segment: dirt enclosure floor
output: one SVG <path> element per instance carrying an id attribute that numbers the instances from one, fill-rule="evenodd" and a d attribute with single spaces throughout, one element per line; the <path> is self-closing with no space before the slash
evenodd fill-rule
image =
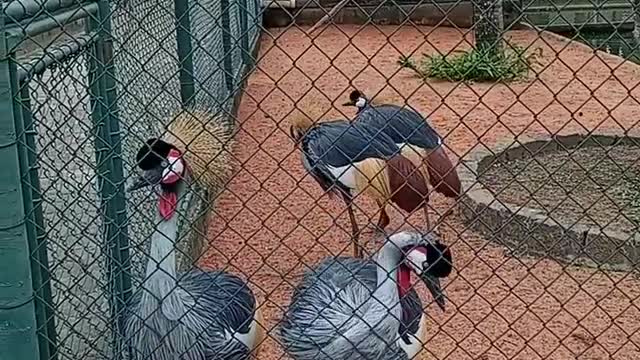
<path id="1" fill-rule="evenodd" d="M 563 151 L 555 151 L 531 158 L 519 159 L 492 165 L 482 177 L 480 181 L 494 191 L 500 201 L 545 211 L 546 215 L 554 219 L 563 219 L 569 224 L 581 224 L 600 229 L 630 234 L 636 231 L 640 217 L 640 209 L 629 204 L 638 196 L 636 183 L 640 180 L 640 148 L 636 146 L 619 145 L 603 147 L 593 146 Z"/>
<path id="2" fill-rule="evenodd" d="M 527 81 L 506 85 L 473 84 L 469 85 L 433 81 L 426 84 L 395 64 L 400 55 L 442 52 L 468 48 L 472 37 L 452 28 L 374 27 L 341 26 L 328 28 L 312 42 L 302 31 L 273 29 L 262 37 L 259 67 L 250 77 L 240 110 L 236 154 L 241 166 L 226 192 L 220 198 L 211 231 L 210 250 L 200 265 L 226 269 L 246 277 L 261 300 L 269 336 L 261 353 L 260 359 L 285 359 L 273 330 L 302 271 L 329 254 L 351 255 L 348 217 L 341 201 L 329 199 L 302 169 L 299 152 L 287 136 L 287 117 L 295 105 L 313 116 L 324 119 L 353 117 L 353 108 L 341 108 L 352 86 L 394 102 L 408 98 L 408 103 L 430 117 L 432 125 L 443 135 L 450 154 L 462 156 L 473 147 L 511 141 L 521 134 L 533 136 L 581 132 L 634 132 L 640 106 L 631 96 L 640 99 L 640 68 L 607 54 L 596 55 L 588 47 L 531 31 L 515 31 L 508 34 L 515 43 L 542 49 L 541 63 Z M 445 282 L 448 306 L 444 313 L 431 303 L 422 284 L 418 286 L 430 318 L 426 347 L 420 359 L 640 359 L 640 283 L 631 275 L 568 266 L 546 259 L 515 258 L 480 235 L 466 229 L 456 211 L 440 229 L 454 253 L 455 270 Z M 375 205 L 367 199 L 358 199 L 360 225 L 375 215 Z M 391 229 L 409 227 L 400 211 L 391 210 Z M 435 194 L 431 201 L 435 212 L 443 213 L 452 203 Z M 407 221 L 420 226 L 423 220 L 416 214 Z"/>

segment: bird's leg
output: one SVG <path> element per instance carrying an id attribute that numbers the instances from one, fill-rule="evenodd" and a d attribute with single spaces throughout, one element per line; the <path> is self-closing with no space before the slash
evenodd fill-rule
<path id="1" fill-rule="evenodd" d="M 425 217 L 426 227 L 426 231 L 427 233 L 431 231 L 432 230 L 431 228 L 429 216 L 428 210 L 428 206 L 426 203 L 423 207 Z"/>
<path id="2" fill-rule="evenodd" d="M 381 205 L 380 206 L 380 216 L 377 227 L 378 227 L 379 231 L 384 232 L 384 230 L 388 225 L 390 223 L 390 219 L 386 211 L 384 204 L 383 204 Z"/>
<path id="3" fill-rule="evenodd" d="M 359 245 L 359 229 L 356 220 L 352 205 L 352 200 L 349 195 L 343 194 L 344 200 L 347 206 L 347 209 L 351 223 L 352 229 L 352 239 L 354 252 L 354 256 L 358 258 L 362 258 L 362 253 L 361 249 Z"/>
<path id="4" fill-rule="evenodd" d="M 347 205 L 350 219 L 352 227 L 352 239 L 354 251 L 354 256 L 358 258 L 362 258 L 362 253 L 361 249 L 359 245 L 359 231 L 351 203 L 348 203 Z"/>
<path id="5" fill-rule="evenodd" d="M 376 201 L 380 210 L 380 214 L 379 219 L 377 225 L 374 225 L 370 224 L 369 227 L 373 228 L 373 231 L 377 233 L 384 233 L 384 229 L 389 225 L 390 221 L 390 219 L 387 213 L 385 208 L 385 204 L 380 202 L 381 201 Z"/>

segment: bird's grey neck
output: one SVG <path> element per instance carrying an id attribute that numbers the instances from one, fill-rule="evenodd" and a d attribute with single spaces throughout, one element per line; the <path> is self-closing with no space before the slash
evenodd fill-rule
<path id="1" fill-rule="evenodd" d="M 399 299 L 397 284 L 398 275 L 397 270 L 401 255 L 397 249 L 392 249 L 393 245 L 389 246 L 388 242 L 378 253 L 375 260 L 377 265 L 377 286 L 374 295 L 375 298 L 382 302 L 387 306 L 394 306 Z"/>
<path id="2" fill-rule="evenodd" d="M 149 259 L 147 263 L 146 278 L 144 285 L 146 290 L 159 299 L 165 298 L 169 292 L 173 290 L 176 286 L 176 259 L 175 244 L 178 234 L 178 215 L 174 214 L 169 220 L 164 220 L 158 211 L 156 218 L 157 225 L 152 235 Z"/>
<path id="3" fill-rule="evenodd" d="M 399 318 L 401 311 L 398 287 L 398 268 L 399 264 L 402 259 L 402 249 L 416 241 L 413 234 L 406 232 L 402 232 L 391 235 L 384 245 L 378 252 L 376 256 L 377 270 L 377 287 L 373 294 L 373 298 L 377 300 L 375 306 L 380 306 L 384 308 L 384 312 L 389 311 Z"/>

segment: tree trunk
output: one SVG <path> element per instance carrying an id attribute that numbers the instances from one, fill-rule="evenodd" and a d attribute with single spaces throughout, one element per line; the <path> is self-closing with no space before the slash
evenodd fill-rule
<path id="1" fill-rule="evenodd" d="M 503 0 L 473 0 L 474 8 L 475 40 L 477 50 L 478 49 L 488 50 L 492 53 L 497 54 L 502 48 L 501 38 L 504 27 L 503 4 Z"/>

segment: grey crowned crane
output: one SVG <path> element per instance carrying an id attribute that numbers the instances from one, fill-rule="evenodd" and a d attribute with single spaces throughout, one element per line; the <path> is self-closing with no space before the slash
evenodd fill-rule
<path id="1" fill-rule="evenodd" d="M 442 138 L 429 124 L 425 118 L 416 111 L 391 104 L 372 104 L 366 96 L 358 90 L 350 92 L 349 101 L 342 105 L 357 107 L 357 114 L 354 121 L 362 124 L 375 132 L 381 132 L 393 139 L 404 155 L 421 168 L 425 158 L 429 181 L 436 191 L 450 198 L 458 198 L 461 193 L 461 183 L 455 168 L 442 146 Z"/>
<path id="2" fill-rule="evenodd" d="M 131 359 L 148 360 L 167 360 L 182 359 L 197 360 L 226 359 L 231 360 L 248 359 L 255 354 L 264 337 L 263 320 L 254 295 L 245 282 L 238 277 L 221 271 L 207 271 L 196 269 L 183 273 L 177 274 L 175 245 L 178 235 L 178 215 L 176 211 L 187 190 L 187 182 L 191 174 L 190 165 L 180 150 L 162 140 L 157 140 L 144 145 L 137 154 L 137 161 L 143 173 L 128 191 L 133 191 L 146 186 L 157 186 L 159 194 L 156 215 L 157 226 L 151 237 L 150 258 L 147 263 L 145 278 L 132 297 L 127 307 L 125 326 L 127 337 L 124 343 Z"/>
<path id="3" fill-rule="evenodd" d="M 171 149 L 178 150 L 190 166 L 190 176 L 193 184 L 197 184 L 204 192 L 201 197 L 195 194 L 195 198 L 206 198 L 200 202 L 201 207 L 197 209 L 198 218 L 193 226 L 194 230 L 190 238 L 181 240 L 179 244 L 180 251 L 177 261 L 179 270 L 188 270 L 200 257 L 204 251 L 207 231 L 207 222 L 210 215 L 209 209 L 214 202 L 216 196 L 225 186 L 231 174 L 233 158 L 229 149 L 233 145 L 232 130 L 232 124 L 224 114 L 191 109 L 180 111 L 172 118 L 163 135 L 159 138 L 152 138 L 146 141 L 147 146 L 153 146 L 157 153 L 147 156 L 139 166 L 150 168 L 161 161 L 165 160 Z"/>
<path id="4" fill-rule="evenodd" d="M 345 257 L 330 257 L 305 273 L 299 285 L 295 288 L 291 301 L 279 328 L 280 337 L 287 353 L 295 360 L 410 359 L 420 352 L 426 339 L 426 316 L 423 312 L 421 302 L 410 281 L 411 272 L 416 273 L 425 284 L 441 309 L 445 311 L 445 301 L 439 279 L 448 276 L 452 269 L 452 258 L 450 250 L 431 233 L 424 235 L 408 232 L 400 232 L 389 236 L 372 261 Z"/>
<path id="5" fill-rule="evenodd" d="M 352 207 L 353 196 L 363 193 L 373 197 L 382 210 L 377 229 L 382 230 L 388 225 L 389 219 L 384 209 L 388 201 L 392 201 L 405 211 L 412 212 L 420 208 L 426 209 L 428 190 L 426 180 L 423 175 L 411 161 L 400 154 L 400 150 L 391 139 L 383 134 L 373 135 L 366 127 L 343 120 L 329 121 L 315 124 L 305 117 L 297 117 L 292 120 L 290 135 L 302 151 L 302 162 L 304 167 L 313 177 L 326 193 L 340 195 L 346 204 L 352 227 L 352 238 L 355 257 L 362 257 L 362 252 L 358 243 L 359 231 Z"/>

